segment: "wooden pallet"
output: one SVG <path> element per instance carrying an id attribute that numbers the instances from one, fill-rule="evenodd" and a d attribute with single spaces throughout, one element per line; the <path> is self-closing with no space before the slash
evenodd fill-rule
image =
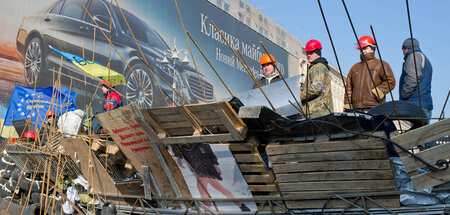
<path id="1" fill-rule="evenodd" d="M 242 141 L 246 136 L 247 128 L 243 122 L 228 102 L 219 102 L 217 103 L 187 105 L 182 107 L 165 107 L 146 110 L 142 110 L 143 117 L 149 122 L 151 127 L 150 134 L 155 141 L 165 144 L 178 144 L 187 143 L 210 142 Z"/>
<path id="2" fill-rule="evenodd" d="M 260 154 L 257 148 L 259 144 L 259 142 L 256 137 L 250 135 L 245 141 L 239 142 L 233 142 L 229 143 L 229 147 L 246 181 L 251 192 L 253 197 L 265 197 L 270 196 L 277 197 L 281 196 L 272 171 L 266 167 L 265 163 Z M 259 205 L 263 204 L 263 202 L 259 202 L 255 202 Z M 267 208 L 263 208 L 263 210 L 269 210 L 268 206 Z M 280 207 L 276 206 L 275 209 L 281 209 Z M 278 202 L 282 205 L 285 205 L 281 202 Z"/>
<path id="3" fill-rule="evenodd" d="M 403 164 L 408 172 L 414 185 L 416 190 L 420 190 L 442 184 L 450 181 L 450 167 L 443 171 L 430 171 L 422 174 L 418 174 L 417 169 L 425 167 L 425 165 L 407 153 L 403 151 L 398 147 L 395 148 L 398 151 Z M 438 139 L 438 138 L 450 135 L 450 119 L 446 119 L 405 133 L 390 138 L 405 149 L 410 149 L 419 145 Z M 429 163 L 435 165 L 437 160 L 446 160 L 450 159 L 450 143 L 446 143 L 438 146 L 433 147 L 415 154 L 417 156 Z"/>
<path id="4" fill-rule="evenodd" d="M 320 142 L 312 142 L 308 143 L 291 141 L 284 141 L 269 144 L 266 150 L 269 155 L 269 159 L 273 166 L 273 170 L 278 181 L 281 193 L 285 197 L 294 197 L 300 199 L 295 201 L 286 201 L 286 206 L 290 209 L 323 208 L 325 202 L 327 202 L 327 207 L 345 207 L 350 205 L 346 202 L 336 198 L 336 196 L 332 197 L 328 200 L 331 194 L 340 193 L 364 193 L 390 191 L 394 191 L 397 189 L 392 165 L 389 159 L 386 146 L 382 140 L 376 139 L 359 139 L 355 140 L 347 140 Z M 398 195 L 390 195 L 388 196 L 377 196 L 373 198 L 387 207 L 400 207 Z M 354 198 L 348 200 L 365 207 L 380 207 L 362 200 Z"/>

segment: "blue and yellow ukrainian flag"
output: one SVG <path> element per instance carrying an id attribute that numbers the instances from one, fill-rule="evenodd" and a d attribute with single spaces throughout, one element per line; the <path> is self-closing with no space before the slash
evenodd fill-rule
<path id="1" fill-rule="evenodd" d="M 48 47 L 61 55 L 89 75 L 96 77 L 98 77 L 110 83 L 114 86 L 121 85 L 125 85 L 125 79 L 123 75 L 96 62 L 90 61 L 76 55 L 60 51 L 55 48 L 51 46 Z"/>

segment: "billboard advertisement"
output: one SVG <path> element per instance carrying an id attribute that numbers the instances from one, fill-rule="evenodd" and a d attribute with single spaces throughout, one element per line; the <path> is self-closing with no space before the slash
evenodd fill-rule
<path id="1" fill-rule="evenodd" d="M 46 87 L 57 84 L 78 92 L 77 107 L 83 109 L 95 97 L 93 105 L 94 112 L 101 111 L 103 96 L 100 89 L 96 91 L 99 82 L 99 78 L 86 73 L 54 51 L 50 47 L 96 62 L 111 69 L 124 76 L 125 84 L 115 87 L 125 98 L 124 103 L 135 102 L 145 108 L 169 105 L 174 102 L 185 103 L 209 102 L 218 100 L 231 96 L 192 41 L 186 37 L 179 15 L 180 13 L 185 29 L 189 33 L 232 92 L 237 93 L 250 90 L 254 82 L 220 34 L 226 38 L 232 48 L 241 52 L 252 71 L 257 76 L 262 73 L 258 59 L 266 52 L 260 45 L 260 40 L 276 58 L 278 66 L 283 73 L 287 75 L 288 65 L 288 53 L 284 50 L 206 0 L 188 0 L 178 1 L 179 13 L 175 1 L 159 0 L 121 0 L 117 1 L 101 0 L 22 0 L 9 2 L 1 7 L 0 22 L 3 30 L 0 34 L 0 87 L 2 91 L 0 103 L 7 105 L 15 85 L 30 87 Z M 216 24 L 220 32 L 212 25 L 211 20 Z M 173 93 L 173 87 L 181 94 Z M 144 56 L 140 59 L 135 55 Z M 144 61 L 148 62 L 149 68 Z"/>

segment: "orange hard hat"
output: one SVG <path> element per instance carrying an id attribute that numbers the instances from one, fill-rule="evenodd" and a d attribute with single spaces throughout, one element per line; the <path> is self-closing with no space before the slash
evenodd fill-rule
<path id="1" fill-rule="evenodd" d="M 49 109 L 46 114 L 46 117 L 51 116 L 55 116 L 55 114 L 53 110 Z"/>
<path id="2" fill-rule="evenodd" d="M 111 83 L 107 82 L 109 81 L 102 80 L 100 84 L 103 85 L 110 87 L 112 86 Z"/>
<path id="3" fill-rule="evenodd" d="M 275 58 L 271 55 L 270 56 L 267 54 L 266 54 L 262 56 L 260 60 L 260 64 L 262 65 L 270 63 L 276 63 L 276 62 Z"/>
<path id="4" fill-rule="evenodd" d="M 368 46 L 374 46 L 376 44 L 374 40 L 374 39 L 369 36 L 362 36 L 359 40 L 359 44 L 361 45 L 357 46 L 359 45 L 356 45 L 356 49 L 364 48 Z"/>
<path id="5" fill-rule="evenodd" d="M 26 131 L 22 137 L 23 138 L 33 138 L 31 139 L 35 140 L 36 136 L 34 132 L 30 131 L 27 132 Z"/>
<path id="6" fill-rule="evenodd" d="M 309 52 L 313 51 L 317 49 L 322 49 L 322 45 L 321 44 L 318 40 L 312 39 L 308 41 L 305 47 L 305 52 Z"/>

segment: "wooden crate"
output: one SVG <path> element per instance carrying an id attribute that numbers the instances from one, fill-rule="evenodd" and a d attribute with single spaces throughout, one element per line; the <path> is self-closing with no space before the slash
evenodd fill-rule
<path id="1" fill-rule="evenodd" d="M 279 197 L 280 195 L 279 189 L 272 171 L 267 168 L 257 148 L 258 148 L 259 142 L 256 137 L 250 135 L 245 141 L 239 142 L 233 142 L 229 144 L 230 149 L 252 193 L 253 197 L 265 197 L 270 196 Z M 263 201 L 257 201 L 256 203 L 260 205 L 264 203 Z M 269 206 L 262 209 L 263 210 L 270 210 Z M 279 207 L 274 205 L 274 209 L 282 209 Z M 282 202 L 278 202 L 279 204 L 284 205 Z"/>
<path id="2" fill-rule="evenodd" d="M 422 174 L 418 174 L 417 169 L 425 167 L 425 164 L 416 159 L 412 156 L 395 145 L 397 151 L 398 151 L 403 164 L 408 172 L 414 185 L 416 190 L 420 190 L 442 184 L 450 181 L 450 167 L 442 171 L 430 171 Z M 450 135 L 450 119 L 446 119 L 441 121 L 392 137 L 391 139 L 402 147 L 408 150 L 419 145 L 438 139 L 438 138 Z M 445 143 L 419 152 L 414 155 L 435 166 L 438 160 L 450 160 L 450 143 Z"/>
<path id="3" fill-rule="evenodd" d="M 346 207 L 351 205 L 334 196 L 327 201 L 331 194 L 369 193 L 374 192 L 393 191 L 397 190 L 392 164 L 388 156 L 386 145 L 382 140 L 376 139 L 357 139 L 355 140 L 347 140 L 320 142 L 312 142 L 308 143 L 291 141 L 285 141 L 268 144 L 267 151 L 270 160 L 283 197 L 294 197 L 299 199 L 294 201 L 286 201 L 286 206 L 291 209 L 322 208 L 326 201 L 328 208 L 333 207 Z M 400 207 L 398 195 L 390 195 L 388 196 L 377 196 L 373 198 L 387 207 Z M 354 198 L 348 199 L 358 205 L 369 207 L 381 207 L 374 204 Z"/>
<path id="4" fill-rule="evenodd" d="M 178 144 L 187 143 L 210 142 L 242 141 L 246 136 L 247 128 L 243 122 L 228 102 L 220 102 L 216 103 L 187 105 L 182 107 L 163 107 L 146 110 L 142 110 L 142 114 L 151 127 L 150 134 L 155 141 L 166 144 Z"/>

